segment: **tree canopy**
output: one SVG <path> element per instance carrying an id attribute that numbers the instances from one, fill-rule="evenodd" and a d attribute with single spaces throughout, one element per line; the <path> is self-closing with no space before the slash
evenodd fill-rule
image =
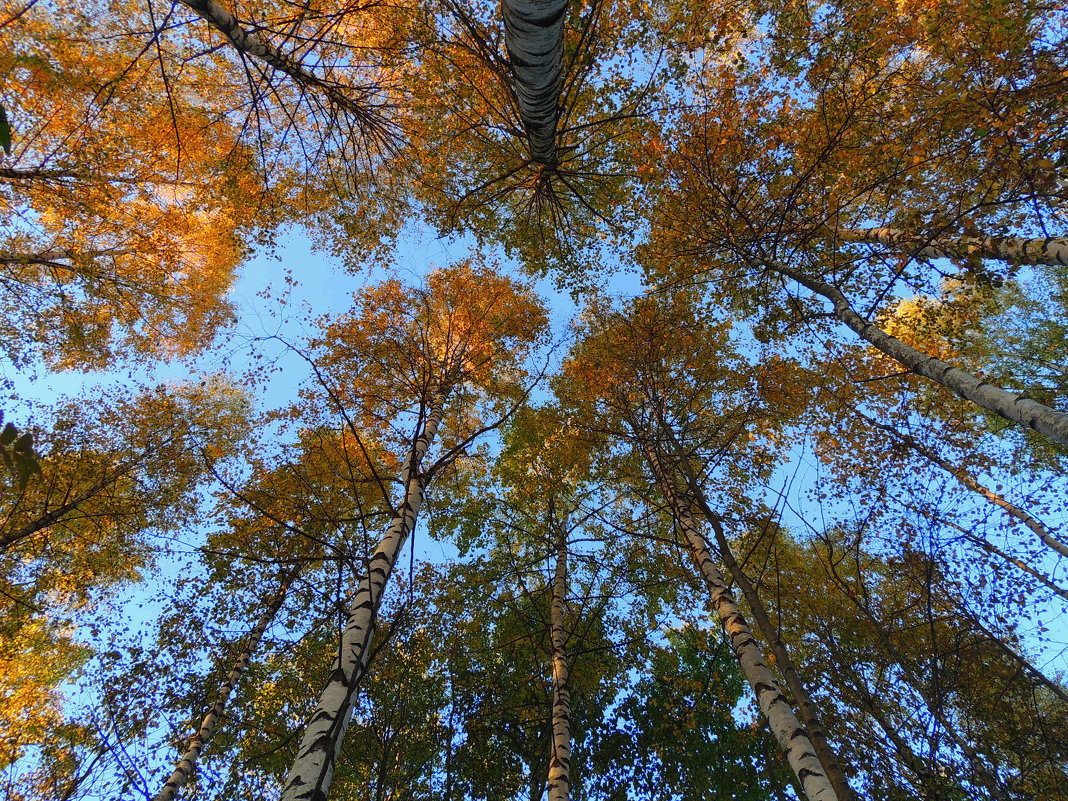
<path id="1" fill-rule="evenodd" d="M 625 0 L 354 0 L 336 5 L 272 0 L 0 0 L 0 356 L 4 365 L 0 471 L 0 795 L 9 801 L 280 798 L 284 801 L 641 801 L 1068 800 L 1068 11 L 1038 0 L 635 1 Z M 330 287 L 316 305 L 293 302 L 306 280 Z"/>

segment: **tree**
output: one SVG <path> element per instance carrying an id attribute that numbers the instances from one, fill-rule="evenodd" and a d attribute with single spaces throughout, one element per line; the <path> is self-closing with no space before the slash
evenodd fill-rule
<path id="1" fill-rule="evenodd" d="M 143 797 L 352 799 L 652 801 L 702 797 L 1060 801 L 1068 772 L 1062 649 L 1066 442 L 1065 90 L 1065 14 L 1035 0 L 634 3 L 629 0 L 367 3 L 201 0 L 68 6 L 27 1 L 0 8 L 0 201 L 8 212 L 0 243 L 0 325 L 14 427 L 0 432 L 0 608 L 0 793 L 14 801 Z M 226 294 L 244 258 L 285 234 L 332 253 L 351 271 L 422 264 L 398 243 L 416 241 L 472 254 L 453 266 L 364 285 L 348 312 L 320 319 L 312 333 L 243 339 Z M 124 389 L 24 407 L 42 378 L 121 365 Z M 245 373 L 140 391 L 137 375 L 179 355 L 191 372 L 234 358 L 242 341 L 254 357 Z M 562 337 L 535 368 L 550 314 L 523 275 L 551 278 L 573 295 L 551 307 Z M 235 344 L 208 355 L 218 332 Z"/>
<path id="2" fill-rule="evenodd" d="M 543 4 L 518 2 L 507 0 L 502 6 L 508 53 L 516 81 L 516 88 L 521 116 L 533 160 L 553 170 L 558 164 L 556 149 L 556 132 L 563 78 L 563 22 L 566 0 Z"/>
<path id="3" fill-rule="evenodd" d="M 410 190 L 440 231 L 471 236 L 484 245 L 501 245 L 530 272 L 543 274 L 552 270 L 560 281 L 578 285 L 587 282 L 580 274 L 589 260 L 607 256 L 604 242 L 619 242 L 621 251 L 640 219 L 634 187 L 648 147 L 656 147 L 648 100 L 669 91 L 670 66 L 662 62 L 656 26 L 629 3 L 605 0 L 569 4 L 520 3 L 524 16 L 544 14 L 554 33 L 562 28 L 561 69 L 556 72 L 557 44 L 549 45 L 528 89 L 521 88 L 530 72 L 504 56 L 516 38 L 506 36 L 495 6 L 447 0 L 424 33 L 419 73 L 411 73 L 412 141 L 419 146 L 419 159 L 413 160 Z M 537 146 L 529 138 L 526 120 L 535 121 Z M 541 55 L 543 45 L 531 45 Z"/>
<path id="4" fill-rule="evenodd" d="M 714 560 L 708 543 L 696 524 L 695 505 L 702 505 L 716 527 L 722 519 L 712 513 L 703 497 L 695 503 L 693 489 L 675 478 L 679 453 L 670 446 L 678 441 L 665 420 L 676 410 L 691 407 L 696 398 L 717 391 L 736 391 L 721 362 L 705 371 L 712 380 L 702 386 L 681 387 L 678 364 L 700 362 L 700 350 L 714 337 L 718 339 L 720 356 L 729 349 L 722 328 L 676 300 L 670 304 L 659 304 L 655 298 L 634 302 L 630 317 L 609 314 L 575 356 L 570 367 L 584 391 L 601 393 L 651 474 L 711 596 L 712 603 L 765 716 L 809 798 L 836 798 L 836 793 L 806 731 L 802 728 L 772 675 Z M 590 365 L 597 362 L 609 373 L 590 379 Z M 722 557 L 729 565 L 732 560 L 720 527 Z M 811 729 L 822 737 L 816 718 L 811 715 Z M 744 399 L 739 405 L 759 403 L 760 397 Z M 824 761 L 834 764 L 823 741 Z M 731 448 L 732 435 L 722 448 Z M 668 339 L 667 330 L 674 329 L 674 336 Z M 744 588 L 746 577 L 737 574 Z M 794 685 L 800 690 L 800 682 L 794 677 Z M 841 776 L 837 780 L 848 788 Z"/>
<path id="5" fill-rule="evenodd" d="M 845 251 L 827 230 L 858 230 L 848 220 L 903 215 L 957 217 L 933 228 L 932 238 L 951 226 L 985 226 L 1026 222 L 1028 208 L 1057 205 L 1060 192 L 1050 180 L 1036 181 L 1021 175 L 1021 155 L 1031 146 L 1012 136 L 978 153 L 973 132 L 984 120 L 1048 107 L 1048 72 L 1053 66 L 1043 23 L 994 31 L 981 52 L 969 47 L 962 55 L 953 49 L 984 18 L 982 8 L 971 8 L 958 18 L 932 14 L 927 44 L 919 44 L 920 32 L 893 9 L 876 12 L 845 5 L 809 31 L 798 30 L 792 7 L 782 17 L 783 37 L 772 35 L 767 51 L 754 53 L 754 67 L 736 71 L 722 68 L 708 78 L 704 107 L 688 116 L 690 133 L 676 147 L 658 217 L 664 222 L 646 264 L 655 281 L 714 274 L 727 281 L 741 280 L 751 293 L 794 282 L 832 302 L 833 317 L 907 369 L 939 383 L 989 411 L 1033 429 L 1062 445 L 1066 436 L 1064 412 L 1002 388 L 897 339 L 870 319 L 901 281 L 923 288 L 931 279 L 909 261 L 899 265 Z M 1005 99 L 984 95 L 982 87 L 990 80 L 1021 83 Z M 967 87 L 964 102 L 926 87 L 952 80 Z M 871 20 L 872 30 L 860 37 L 850 16 Z M 900 140 L 891 142 L 871 129 L 874 124 L 892 129 Z M 943 195 L 947 184 L 962 196 L 947 207 Z M 1019 72 L 1023 52 L 1035 68 L 1024 78 Z M 909 48 L 928 47 L 928 59 L 909 58 Z M 1020 19 L 1033 20 L 1033 8 L 1019 7 Z M 792 84 L 790 89 L 776 87 L 770 73 Z M 1003 183 L 981 177 L 1004 169 Z M 1050 127 L 1064 126 L 1064 119 L 1055 113 Z M 737 286 L 723 293 L 738 302 Z"/>
<path id="6" fill-rule="evenodd" d="M 52 420 L 39 419 L 40 475 L 25 485 L 15 476 L 5 477 L 0 582 L 4 600 L 0 629 L 10 644 L 4 681 L 5 714 L 8 718 L 4 765 L 11 766 L 31 749 L 43 749 L 45 760 L 70 760 L 74 746 L 93 740 L 89 727 L 67 721 L 58 687 L 87 662 L 95 649 L 77 641 L 73 621 L 104 608 L 119 587 L 132 583 L 151 568 L 160 547 L 155 539 L 186 526 L 208 472 L 202 455 L 205 450 L 222 460 L 231 454 L 246 422 L 245 397 L 223 381 L 157 387 L 138 394 L 122 393 L 96 398 L 96 408 L 88 408 L 84 399 L 53 410 Z M 62 792 L 62 783 L 46 784 L 44 791 Z M 48 738 L 55 737 L 56 754 L 49 754 Z"/>
<path id="7" fill-rule="evenodd" d="M 483 392 L 489 402 L 505 402 L 523 389 L 517 382 L 526 350 L 538 339 L 545 315 L 528 292 L 482 268 L 459 266 L 431 274 L 426 292 L 407 290 L 395 281 L 365 295 L 357 312 L 330 325 L 320 346 L 329 348 L 323 366 L 333 374 L 359 373 L 361 380 L 353 386 L 331 387 L 331 394 L 355 404 L 360 416 L 384 422 L 414 417 L 413 431 L 404 438 L 411 444 L 398 463 L 402 497 L 392 504 L 393 518 L 370 560 L 351 604 L 336 666 L 304 733 L 283 798 L 325 799 L 351 711 L 352 699 L 367 668 L 376 614 L 400 551 L 415 526 L 424 493 L 432 477 L 456 458 L 484 428 L 470 418 L 477 408 L 462 408 Z M 444 422 L 445 447 L 436 458 L 427 458 Z M 446 407 L 450 401 L 461 409 L 455 422 L 445 419 Z"/>
<path id="8" fill-rule="evenodd" d="M 688 624 L 665 632 L 663 644 L 655 647 L 641 678 L 623 699 L 618 720 L 599 736 L 619 742 L 599 777 L 607 798 L 698 799 L 722 792 L 740 799 L 766 799 L 780 797 L 773 788 L 784 781 L 781 765 L 771 767 L 767 776 L 761 776 L 767 733 L 737 720 L 731 711 L 744 701 L 745 687 L 726 641 L 716 639 L 715 631 Z"/>
<path id="9" fill-rule="evenodd" d="M 233 313 L 225 297 L 249 238 L 263 228 L 259 210 L 267 200 L 257 181 L 255 157 L 222 113 L 228 101 L 185 92 L 179 102 L 167 75 L 176 65 L 139 58 L 145 37 L 133 31 L 152 24 L 134 9 L 118 7 L 115 14 L 95 14 L 86 8 L 28 8 L 0 30 L 5 55 L 0 69 L 8 78 L 5 102 L 14 135 L 0 171 L 0 202 L 6 216 L 1 248 L 4 355 L 20 363 L 43 357 L 50 366 L 87 370 L 139 354 L 156 357 L 190 354 L 206 345 Z M 192 88 L 203 76 L 193 66 L 183 76 Z M 118 19 L 130 35 L 110 36 Z M 8 4 L 5 17 L 18 6 Z"/>

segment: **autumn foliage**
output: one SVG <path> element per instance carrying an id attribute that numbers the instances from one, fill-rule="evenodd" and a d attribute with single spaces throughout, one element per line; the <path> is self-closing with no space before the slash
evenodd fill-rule
<path id="1" fill-rule="evenodd" d="M 1068 801 L 1068 696 L 1064 607 L 1068 599 L 1068 226 L 1068 15 L 1037 0 L 573 1 L 508 0 L 508 36 L 498 4 L 456 0 L 324 4 L 250 0 L 0 0 L 0 422 L 0 797 L 11 801 L 154 798 L 560 801 L 796 800 Z"/>

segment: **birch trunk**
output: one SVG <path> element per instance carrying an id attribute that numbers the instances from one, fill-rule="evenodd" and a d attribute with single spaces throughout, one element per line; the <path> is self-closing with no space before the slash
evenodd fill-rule
<path id="1" fill-rule="evenodd" d="M 178 791 L 190 778 L 195 768 L 199 755 L 214 735 L 219 721 L 240 678 L 246 670 L 267 628 L 277 614 L 296 575 L 295 570 L 285 577 L 277 593 L 248 636 L 247 641 L 223 684 L 219 689 L 215 703 L 202 720 L 200 726 L 174 770 L 160 791 L 153 797 L 152 801 L 173 801 Z"/>
<path id="2" fill-rule="evenodd" d="M 761 599 L 731 551 L 718 518 L 706 510 L 707 505 L 702 497 L 700 504 L 715 533 L 719 549 L 730 574 L 741 590 L 765 639 L 770 646 L 780 670 L 795 700 L 798 714 L 808 734 L 813 746 L 839 801 L 853 801 L 853 792 L 838 763 L 837 758 L 827 739 L 818 710 L 802 680 L 790 655 L 771 622 Z"/>
<path id="3" fill-rule="evenodd" d="M 1040 582 L 1044 586 L 1068 601 L 1068 590 L 1059 586 L 1055 582 L 1026 563 L 1006 553 L 985 539 L 978 537 L 962 528 L 957 528 L 964 534 L 967 539 L 992 554 L 1015 566 Z"/>
<path id="4" fill-rule="evenodd" d="M 825 637 L 821 638 L 828 649 L 828 653 L 838 672 L 857 694 L 867 712 L 880 728 L 887 739 L 893 746 L 900 760 L 915 777 L 923 788 L 924 798 L 930 801 L 950 801 L 940 783 L 934 778 L 936 774 L 931 770 L 931 766 L 916 753 L 894 725 L 882 712 L 876 697 L 867 687 L 861 678 L 850 678 L 843 665 L 833 637 Z"/>
<path id="5" fill-rule="evenodd" d="M 983 485 L 961 467 L 951 464 L 934 451 L 908 435 L 890 426 L 879 423 L 858 410 L 853 410 L 856 414 L 873 426 L 888 433 L 893 437 L 929 460 L 953 476 L 961 485 L 984 498 L 990 503 L 998 507 L 1031 530 L 1045 546 L 1068 558 L 1068 546 L 1055 537 L 1047 527 L 1022 508 L 1014 504 Z"/>
<path id="6" fill-rule="evenodd" d="M 1026 573 L 1063 598 L 1068 601 L 1068 590 L 1059 586 L 1048 577 L 1021 560 L 1016 558 L 1005 552 L 987 540 L 976 535 L 966 528 L 935 514 L 930 510 L 906 503 L 901 503 L 904 507 L 933 521 L 952 528 L 959 532 L 970 542 L 980 547 L 988 553 L 998 557 Z"/>
<path id="7" fill-rule="evenodd" d="M 776 680 L 764 661 L 761 650 L 712 558 L 706 540 L 699 530 L 690 512 L 689 506 L 679 495 L 670 474 L 664 470 L 654 447 L 643 442 L 646 457 L 672 509 L 673 514 L 686 540 L 698 571 L 710 592 L 713 605 L 727 635 L 747 681 L 751 686 L 773 734 L 783 750 L 809 801 L 836 801 L 837 795 L 815 751 L 808 735 L 781 691 Z"/>
<path id="8" fill-rule="evenodd" d="M 1048 407 L 1022 395 L 1015 394 L 988 383 L 967 372 L 921 352 L 888 334 L 856 313 L 839 290 L 825 282 L 777 262 L 765 262 L 771 270 L 795 281 L 832 302 L 835 316 L 856 333 L 884 353 L 916 373 L 931 379 L 978 405 L 1007 419 L 1017 422 L 1046 436 L 1063 445 L 1068 446 L 1068 414 Z"/>
<path id="9" fill-rule="evenodd" d="M 502 0 L 506 46 L 513 69 L 521 116 L 533 160 L 553 169 L 557 166 L 556 134 L 563 77 L 563 23 L 567 0 Z"/>
<path id="10" fill-rule="evenodd" d="M 377 617 L 386 586 L 405 542 L 414 529 L 425 490 L 425 479 L 422 469 L 423 460 L 436 435 L 442 419 L 448 388 L 437 392 L 431 402 L 426 421 L 410 452 L 402 480 L 405 488 L 403 500 L 369 562 L 367 574 L 359 586 L 350 607 L 348 620 L 342 636 L 338 656 L 325 687 L 303 733 L 292 768 L 281 797 L 283 801 L 326 801 L 333 776 L 335 764 L 350 720 L 354 695 L 365 673 Z"/>
<path id="11" fill-rule="evenodd" d="M 558 533 L 556 564 L 552 588 L 552 597 L 550 615 L 550 632 L 553 687 L 552 722 L 552 753 L 549 764 L 547 785 L 548 801 L 570 801 L 570 763 L 571 749 L 569 672 L 565 647 L 564 617 L 567 588 L 567 547 L 563 532 Z"/>
<path id="12" fill-rule="evenodd" d="M 990 768 L 997 769 L 997 765 L 992 763 L 972 747 L 950 719 L 944 714 L 942 702 L 930 690 L 925 681 L 929 677 L 929 670 L 921 675 L 907 662 L 899 657 L 897 648 L 882 623 L 866 605 L 852 597 L 853 604 L 870 620 L 872 630 L 878 636 L 887 655 L 896 662 L 907 682 L 921 698 L 933 718 L 939 725 L 945 737 L 958 748 L 965 758 L 974 774 L 976 780 L 989 792 L 992 797 L 1001 801 L 1012 801 L 995 772 L 991 772 Z"/>
<path id="13" fill-rule="evenodd" d="M 300 85 L 317 89 L 323 92 L 332 103 L 350 113 L 356 118 L 374 124 L 374 120 L 369 107 L 362 105 L 346 94 L 341 85 L 323 78 L 308 70 L 304 65 L 283 53 L 255 32 L 246 31 L 239 20 L 216 0 L 181 0 L 182 3 L 223 34 L 230 43 L 238 52 L 256 59 L 289 76 Z"/>
<path id="14" fill-rule="evenodd" d="M 713 512 L 676 437 L 661 418 L 660 425 L 671 442 L 678 464 L 686 480 L 689 492 L 713 530 L 721 556 L 735 582 L 740 588 L 756 619 L 758 626 L 771 648 L 781 672 L 796 702 L 798 714 L 805 727 L 817 756 L 834 788 L 838 801 L 852 801 L 854 794 L 826 737 L 817 707 L 811 698 L 776 628 L 772 625 L 766 609 L 755 588 L 735 558 L 722 527 L 721 518 Z"/>
<path id="15" fill-rule="evenodd" d="M 1068 237 L 1029 238 L 1017 237 L 941 237 L 929 238 L 893 228 L 878 227 L 863 229 L 839 229 L 833 233 L 842 241 L 878 244 L 900 250 L 907 250 L 911 255 L 927 259 L 948 258 L 964 259 L 975 258 L 998 260 L 1021 265 L 1055 265 L 1068 266 Z"/>

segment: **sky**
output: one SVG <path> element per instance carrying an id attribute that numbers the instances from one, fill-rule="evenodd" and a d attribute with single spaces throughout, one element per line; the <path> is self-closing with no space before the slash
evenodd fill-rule
<path id="1" fill-rule="evenodd" d="M 313 321 L 321 315 L 343 312 L 350 306 L 353 294 L 392 275 L 416 285 L 429 270 L 465 258 L 473 247 L 469 239 L 439 237 L 431 228 L 410 225 L 403 233 L 391 270 L 372 268 L 357 274 L 348 272 L 330 254 L 314 250 L 305 231 L 293 227 L 279 237 L 274 251 L 257 253 L 240 267 L 229 298 L 235 307 L 237 323 L 217 339 L 215 346 L 190 362 L 177 361 L 139 369 L 86 373 L 42 373 L 32 381 L 23 373 L 9 373 L 13 397 L 47 405 L 61 395 L 82 396 L 96 387 L 152 385 L 168 380 L 184 380 L 228 369 L 235 376 L 252 367 L 251 352 L 267 353 L 281 368 L 255 400 L 261 410 L 283 407 L 295 399 L 297 387 L 307 375 L 307 364 L 272 337 L 298 344 L 314 330 Z M 818 476 L 819 464 L 803 445 L 794 447 L 788 461 L 776 472 L 768 491 L 768 503 L 780 505 L 786 523 L 801 532 L 810 524 L 820 525 L 840 511 L 813 504 L 808 492 Z M 568 294 L 557 289 L 549 277 L 536 281 L 536 288 L 550 309 L 553 342 L 558 344 L 554 357 L 558 360 L 577 306 Z M 453 556 L 454 550 L 418 534 L 415 538 L 418 557 L 437 561 Z M 1047 650 L 1048 656 L 1068 671 L 1068 621 L 1061 619 L 1055 628 L 1060 646 Z M 620 274 L 605 287 L 612 294 L 634 295 L 643 291 L 638 277 Z M 17 404 L 11 404 L 9 419 L 25 423 Z M 502 268 L 519 276 L 517 264 L 502 258 Z"/>
<path id="2" fill-rule="evenodd" d="M 313 330 L 312 321 L 321 315 L 342 312 L 349 307 L 353 293 L 388 276 L 389 272 L 378 267 L 356 275 L 346 271 L 328 254 L 314 251 L 306 234 L 293 228 L 279 238 L 275 252 L 257 254 L 241 267 L 230 296 L 237 313 L 237 324 L 217 341 L 216 346 L 191 362 L 178 362 L 136 370 L 122 369 L 101 373 L 45 373 L 32 383 L 20 374 L 9 375 L 14 393 L 18 398 L 48 404 L 61 395 L 80 395 L 97 386 L 154 384 L 163 381 L 188 379 L 226 369 L 238 375 L 253 364 L 248 355 L 255 350 L 270 354 L 282 366 L 256 400 L 261 409 L 279 408 L 296 399 L 296 388 L 307 375 L 307 365 L 272 337 L 298 343 Z M 189 553 L 208 531 L 186 531 L 174 553 L 161 559 L 157 571 L 145 582 L 122 590 L 106 613 L 116 616 L 108 624 L 125 624 L 151 642 L 153 624 L 167 604 L 170 587 L 178 576 L 201 570 Z M 807 524 L 822 526 L 828 519 L 849 510 L 813 504 L 809 491 L 818 476 L 819 462 L 802 446 L 794 446 L 787 462 L 775 473 L 768 491 L 768 503 L 779 503 L 785 523 L 803 535 Z M 417 283 L 429 270 L 461 259 L 469 253 L 469 241 L 442 239 L 429 230 L 408 229 L 397 252 L 392 273 L 408 283 Z M 1050 642 L 1033 645 L 1040 651 L 1038 664 L 1052 673 L 1068 669 L 1068 619 L 1047 614 L 1053 625 Z M 549 278 L 537 282 L 538 291 L 550 306 L 554 342 L 563 340 L 577 307 L 567 294 L 556 290 Z M 453 546 L 431 540 L 422 524 L 410 542 L 416 561 L 443 562 L 456 556 Z M 642 290 L 636 278 L 625 276 L 608 290 L 633 295 Z M 74 703 L 82 690 L 73 685 L 67 689 Z M 406 551 L 400 563 L 406 570 L 411 551 Z M 246 622 L 235 621 L 235 634 L 240 633 Z M 514 264 L 504 261 L 505 270 L 518 272 Z"/>

